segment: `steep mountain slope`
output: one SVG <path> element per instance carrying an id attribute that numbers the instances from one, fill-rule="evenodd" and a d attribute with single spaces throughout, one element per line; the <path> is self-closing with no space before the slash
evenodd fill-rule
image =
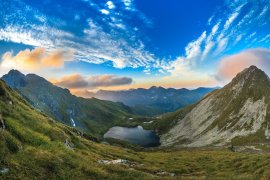
<path id="1" fill-rule="evenodd" d="M 236 144 L 257 143 L 268 142 L 265 132 L 270 117 L 270 112 L 268 108 L 270 104 L 270 82 L 268 77 L 265 73 L 254 66 L 251 66 L 240 73 L 227 85 L 222 89 L 212 92 L 196 104 L 180 110 L 175 113 L 164 116 L 161 122 L 167 122 L 167 128 L 162 133 L 161 140 L 162 146 L 197 146 L 218 145 L 222 145 L 230 143 Z"/>
<path id="2" fill-rule="evenodd" d="M 171 112 L 176 110 L 180 108 L 196 102 L 208 93 L 212 91 L 217 88 L 200 88 L 193 90 L 189 90 L 184 88 L 182 89 L 178 89 L 170 88 L 166 89 L 162 87 L 157 87 L 153 86 L 152 88 L 146 89 L 141 88 L 137 89 L 133 89 L 124 91 L 109 91 L 101 90 L 94 94 L 93 96 L 100 99 L 108 100 L 116 102 L 122 102 L 127 105 L 131 107 L 134 112 L 141 115 L 155 115 L 167 112 Z"/>
<path id="3" fill-rule="evenodd" d="M 95 99 L 96 98 L 88 99 L 80 98 L 73 95 L 67 89 L 63 89 L 59 87 L 55 86 L 43 78 L 33 74 L 24 75 L 18 71 L 12 70 L 1 78 L 9 85 L 15 89 L 33 105 L 33 106 L 52 117 L 68 125 L 82 129 L 95 135 L 101 135 L 109 128 L 117 124 L 129 123 L 128 119 L 133 116 L 129 107 L 126 106 L 121 103 L 117 103 Z"/>
<path id="4" fill-rule="evenodd" d="M 19 94 L 8 87 L 0 79 L 0 179 L 108 179 L 180 179 L 184 178 L 193 179 L 199 178 L 218 179 L 240 178 L 241 179 L 256 179 L 260 178 L 265 179 L 270 176 L 269 154 L 247 154 L 235 153 L 222 149 L 213 150 L 209 149 L 197 150 L 199 149 L 192 149 L 176 151 L 164 151 L 160 150 L 152 151 L 140 151 L 93 142 L 87 134 L 83 134 L 74 128 L 64 125 L 33 109 Z"/>

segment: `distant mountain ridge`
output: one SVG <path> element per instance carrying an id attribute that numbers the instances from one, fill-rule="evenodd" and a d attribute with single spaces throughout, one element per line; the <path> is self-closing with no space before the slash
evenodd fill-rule
<path id="1" fill-rule="evenodd" d="M 82 129 L 95 135 L 101 135 L 109 128 L 117 124 L 128 122 L 129 118 L 134 116 L 132 113 L 130 108 L 121 103 L 117 103 L 113 102 L 96 99 L 94 98 L 90 99 L 86 99 L 74 96 L 70 93 L 68 89 L 64 89 L 56 86 L 52 84 L 45 79 L 41 77 L 34 74 L 29 74 L 25 75 L 20 72 L 16 70 L 12 70 L 7 74 L 2 77 L 2 78 L 9 86 L 16 90 L 35 107 L 40 110 L 54 118 L 66 124 L 71 126 L 75 126 L 80 129 Z"/>
<path id="2" fill-rule="evenodd" d="M 174 111 L 182 107 L 189 105 L 198 101 L 204 96 L 217 88 L 203 88 L 203 87 L 191 90 L 185 88 L 179 89 L 170 88 L 166 89 L 162 87 L 151 86 L 153 87 L 146 89 L 142 88 L 126 90 L 118 91 L 110 91 L 100 90 L 93 94 L 93 96 L 99 99 L 108 100 L 116 102 L 121 102 L 131 107 L 134 112 L 141 115 L 155 115 L 163 113 L 170 112 Z"/>
<path id="3" fill-rule="evenodd" d="M 169 114 L 165 115 L 159 120 L 160 122 L 157 129 L 161 135 L 161 142 L 162 146 L 189 146 L 196 147 L 201 146 L 234 144 L 239 145 L 244 144 L 265 143 L 269 142 L 270 135 L 268 129 L 270 114 L 269 105 L 270 107 L 270 81 L 268 76 L 261 70 L 254 66 L 251 66 L 240 73 L 228 84 L 224 87 L 209 94 L 207 96 L 197 103 Z"/>

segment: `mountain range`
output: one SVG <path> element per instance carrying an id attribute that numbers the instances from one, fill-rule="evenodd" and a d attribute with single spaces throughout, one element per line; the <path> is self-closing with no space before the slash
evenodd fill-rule
<path id="1" fill-rule="evenodd" d="M 123 99 L 129 94 L 131 98 L 126 98 L 127 104 L 135 102 L 137 94 L 137 102 L 142 103 L 141 99 L 147 94 L 153 95 L 147 100 L 151 99 L 155 102 L 169 92 L 174 95 L 178 92 L 191 95 L 198 97 L 200 93 L 203 98 L 197 102 L 180 109 L 174 112 L 157 116 L 157 120 L 153 119 L 153 123 L 142 124 L 145 128 L 149 128 L 157 131 L 161 139 L 161 147 L 168 147 L 172 146 L 181 147 L 221 146 L 232 144 L 263 143 L 268 142 L 270 135 L 268 132 L 268 121 L 270 113 L 267 108 L 270 102 L 270 82 L 268 76 L 261 70 L 254 66 L 251 66 L 238 74 L 231 82 L 222 88 L 213 91 L 204 96 L 210 89 L 204 88 L 200 88 L 192 91 L 184 89 L 177 90 L 173 89 L 166 89 L 159 87 L 153 87 L 149 89 L 139 89 L 119 92 L 101 91 L 96 94 L 108 94 L 107 98 L 112 98 L 111 94 L 119 94 L 115 97 L 121 98 L 120 94 L 124 94 Z M 117 125 L 128 126 L 140 124 L 139 117 L 133 114 L 135 110 L 123 104 L 109 101 L 99 100 L 95 98 L 89 99 L 80 98 L 73 95 L 66 89 L 55 86 L 43 78 L 33 74 L 24 75 L 18 71 L 13 70 L 1 78 L 14 89 L 18 91 L 31 105 L 57 120 L 66 124 L 88 132 L 93 135 L 100 137 L 111 127 Z"/>
<path id="2" fill-rule="evenodd" d="M 6 85 L 4 81 L 0 80 L 0 179 L 184 179 L 202 179 L 206 178 L 213 179 L 229 179 L 232 177 L 235 179 L 267 179 L 270 175 L 269 170 L 270 166 L 268 154 L 236 153 L 223 149 L 183 149 L 179 150 L 173 149 L 161 149 L 149 150 L 137 149 L 131 146 L 115 144 L 102 143 L 93 141 L 91 137 L 75 128 L 62 124 L 45 114 L 38 111 L 29 104 L 23 97 Z M 267 150 L 266 146 L 263 150 Z"/>
<path id="3" fill-rule="evenodd" d="M 184 146 L 191 147 L 210 146 L 215 145 L 222 146 L 230 144 L 239 145 L 247 144 L 268 143 L 270 135 L 268 132 L 268 128 L 270 115 L 269 107 L 270 103 L 270 81 L 268 76 L 261 70 L 254 66 L 251 66 L 238 74 L 231 82 L 224 87 L 210 93 L 200 101 L 190 106 L 181 109 L 176 112 L 164 115 L 161 117 L 158 129 L 161 136 L 161 146 Z"/>
<path id="4" fill-rule="evenodd" d="M 206 94 L 212 91 L 215 88 L 199 88 L 194 90 L 182 89 L 175 89 L 171 88 L 167 89 L 160 87 L 152 87 L 149 89 L 134 89 L 126 91 L 99 91 L 96 93 L 94 98 L 83 98 L 72 95 L 69 90 L 54 85 L 45 79 L 35 74 L 29 74 L 25 75 L 16 70 L 12 70 L 7 74 L 2 77 L 2 78 L 8 85 L 17 91 L 34 107 L 61 122 L 71 126 L 76 127 L 95 136 L 100 137 L 110 128 L 116 125 L 123 125 L 128 126 L 137 124 L 144 119 L 139 116 L 152 116 L 166 112 L 169 112 L 179 108 L 196 102 Z"/>
<path id="5" fill-rule="evenodd" d="M 9 86 L 19 92 L 31 105 L 57 120 L 68 125 L 78 128 L 92 134 L 96 136 L 101 136 L 111 127 L 117 124 L 118 125 L 132 123 L 128 120 L 135 117 L 130 108 L 122 103 L 101 100 L 94 98 L 88 99 L 77 97 L 71 94 L 68 89 L 64 89 L 56 86 L 52 84 L 45 79 L 41 77 L 34 74 L 29 74 L 25 75 L 20 72 L 16 70 L 12 70 L 7 74 L 2 77 L 2 78 Z"/>
<path id="6" fill-rule="evenodd" d="M 201 87 L 193 90 L 191 90 L 184 88 L 180 89 L 168 88 L 168 89 L 161 87 L 152 86 L 151 88 L 147 89 L 142 88 L 126 90 L 118 91 L 112 91 L 100 90 L 95 93 L 91 94 L 95 98 L 106 100 L 117 102 L 121 102 L 128 106 L 130 106 L 134 113 L 141 115 L 145 115 L 152 116 L 168 112 L 172 112 L 178 109 L 194 103 L 201 99 L 203 96 L 218 88 L 205 88 Z"/>

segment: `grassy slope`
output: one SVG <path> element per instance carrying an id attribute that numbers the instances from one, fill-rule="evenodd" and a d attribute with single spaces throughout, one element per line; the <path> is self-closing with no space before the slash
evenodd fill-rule
<path id="1" fill-rule="evenodd" d="M 150 179 L 157 178 L 164 179 L 163 175 L 157 175 L 158 172 L 162 172 L 175 173 L 176 176 L 183 177 L 221 177 L 225 178 L 232 177 L 246 178 L 265 177 L 270 176 L 270 155 L 243 154 L 230 152 L 227 150 L 216 150 L 188 149 L 167 151 L 165 150 L 145 150 L 137 151 L 130 149 L 111 146 L 90 141 L 87 136 L 81 136 L 77 130 L 61 124 L 38 112 L 33 109 L 17 94 L 0 82 L 0 115 L 5 125 L 5 129 L 0 129 L 0 170 L 7 167 L 10 171 L 6 174 L 0 174 L 0 179 L 106 179 Z M 104 165 L 97 162 L 99 160 L 106 159 L 110 160 L 119 158 L 128 160 L 135 164 L 131 167 L 126 165 Z M 64 143 L 67 138 L 75 145 L 73 150 L 66 148 Z M 171 178 L 167 173 L 166 178 Z M 8 103 L 12 101 L 12 106 Z M 2 121 L 0 124 L 2 128 Z"/>
<path id="2" fill-rule="evenodd" d="M 55 119 L 66 124 L 71 125 L 70 117 L 74 118 L 77 128 L 78 128 L 92 134 L 97 137 L 102 137 L 107 130 L 113 126 L 118 125 L 133 125 L 139 123 L 131 122 L 128 120 L 130 117 L 137 118 L 132 113 L 129 107 L 126 106 L 121 103 L 115 103 L 115 102 L 99 100 L 94 98 L 90 99 L 86 99 L 77 97 L 71 94 L 68 90 L 55 86 L 46 80 L 38 76 L 29 74 L 26 77 L 29 82 L 26 86 L 17 88 L 18 91 L 34 106 Z"/>

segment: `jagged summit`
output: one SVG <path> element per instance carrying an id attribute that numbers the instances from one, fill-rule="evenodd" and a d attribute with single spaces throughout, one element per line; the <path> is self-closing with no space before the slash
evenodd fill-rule
<path id="1" fill-rule="evenodd" d="M 269 78 L 265 72 L 253 65 L 251 66 L 250 67 L 245 69 L 241 72 L 236 75 L 236 76 L 232 81 L 232 82 L 241 80 L 250 81 L 254 81 L 258 82 L 263 81 L 268 81 Z"/>
<path id="2" fill-rule="evenodd" d="M 29 81 L 34 81 L 40 84 L 52 84 L 46 80 L 42 77 L 39 76 L 35 74 L 28 74 L 26 75 L 17 70 L 13 69 L 12 69 L 5 75 L 2 78 L 10 87 L 15 88 L 25 87 Z"/>
<path id="3" fill-rule="evenodd" d="M 16 75 L 23 75 L 24 77 L 24 74 L 19 71 L 15 69 L 13 69 L 9 71 L 8 74 L 11 75 L 11 74 Z"/>

